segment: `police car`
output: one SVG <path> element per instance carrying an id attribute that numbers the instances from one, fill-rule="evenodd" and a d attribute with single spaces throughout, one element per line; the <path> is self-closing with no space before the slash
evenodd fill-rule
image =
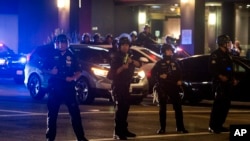
<path id="1" fill-rule="evenodd" d="M 9 47 L 2 43 L 0 43 L 0 77 L 3 78 L 13 78 L 15 82 L 19 84 L 23 84 L 24 80 L 24 67 L 26 63 L 26 56 L 24 55 L 14 53 L 14 51 L 9 48 Z"/>

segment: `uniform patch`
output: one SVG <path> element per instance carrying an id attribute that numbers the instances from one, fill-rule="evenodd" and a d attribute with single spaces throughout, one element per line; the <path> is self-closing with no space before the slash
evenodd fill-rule
<path id="1" fill-rule="evenodd" d="M 66 66 L 71 66 L 72 62 L 72 60 L 71 56 L 66 56 Z"/>
<path id="2" fill-rule="evenodd" d="M 175 63 L 171 63 L 171 69 L 175 71 L 176 70 L 177 70 Z"/>

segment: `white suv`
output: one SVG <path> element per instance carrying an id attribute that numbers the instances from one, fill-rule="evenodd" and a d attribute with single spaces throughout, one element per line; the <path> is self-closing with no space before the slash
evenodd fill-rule
<path id="1" fill-rule="evenodd" d="M 82 68 L 82 75 L 80 79 L 76 82 L 77 97 L 76 97 L 79 102 L 85 104 L 91 104 L 96 97 L 100 97 L 107 98 L 111 100 L 111 80 L 107 79 L 107 73 L 110 67 L 110 61 L 109 50 L 99 46 L 99 45 L 73 44 L 71 44 L 69 48 L 73 51 L 79 60 Z M 49 76 L 43 73 L 42 73 L 41 69 L 43 65 L 43 61 L 46 56 L 49 55 L 49 50 L 52 48 L 48 45 L 46 46 L 39 47 L 31 53 L 30 58 L 25 68 L 25 83 L 30 92 L 30 95 L 35 99 L 39 99 L 43 98 L 48 91 L 48 80 Z M 148 93 L 148 82 L 146 77 L 144 71 L 137 69 L 134 74 L 133 78 L 131 82 L 131 102 L 134 104 L 139 104 Z"/>

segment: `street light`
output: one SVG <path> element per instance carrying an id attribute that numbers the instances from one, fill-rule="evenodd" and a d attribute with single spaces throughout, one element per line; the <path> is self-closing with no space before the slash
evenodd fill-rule
<path id="1" fill-rule="evenodd" d="M 139 24 L 145 24 L 146 22 L 146 13 L 144 12 L 139 12 L 138 21 L 139 19 Z"/>
<path id="2" fill-rule="evenodd" d="M 59 28 L 63 29 L 64 31 L 68 32 L 69 28 L 69 21 L 70 5 L 70 0 L 57 0 L 58 14 L 58 24 Z"/>
<path id="3" fill-rule="evenodd" d="M 186 3 L 190 0 L 181 0 L 181 3 Z"/>
<path id="4" fill-rule="evenodd" d="M 57 0 L 57 4 L 58 8 L 64 8 L 66 5 L 66 1 L 68 0 Z"/>
<path id="5" fill-rule="evenodd" d="M 216 23 L 216 14 L 214 13 L 209 13 L 208 22 L 209 25 L 215 25 Z"/>

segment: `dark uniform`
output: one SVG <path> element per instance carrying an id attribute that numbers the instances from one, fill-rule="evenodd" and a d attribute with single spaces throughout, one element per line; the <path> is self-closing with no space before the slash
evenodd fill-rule
<path id="1" fill-rule="evenodd" d="M 161 134 L 165 133 L 166 123 L 166 106 L 168 97 L 170 98 L 173 105 L 174 111 L 175 109 L 175 114 L 177 130 L 178 132 L 187 133 L 187 131 L 184 127 L 183 119 L 183 115 L 181 103 L 181 97 L 179 94 L 179 90 L 180 86 L 177 85 L 177 81 L 181 81 L 181 75 L 179 66 L 173 58 L 173 57 L 165 55 L 165 50 L 169 50 L 173 51 L 172 47 L 168 43 L 168 45 L 164 44 L 162 48 L 166 48 L 161 52 L 164 54 L 162 60 L 158 61 L 152 69 L 151 74 L 152 72 L 152 76 L 155 76 L 157 87 L 156 89 L 158 93 L 159 109 L 160 126 L 161 128 L 156 133 Z M 159 76 L 163 74 L 165 74 L 168 76 L 164 79 Z"/>
<path id="2" fill-rule="evenodd" d="M 129 92 L 131 80 L 134 73 L 135 67 L 136 66 L 132 63 L 129 64 L 128 68 L 124 70 L 117 74 L 117 70 L 123 65 L 127 63 L 127 59 L 130 55 L 128 53 L 124 53 L 119 50 L 115 53 L 115 54 L 112 60 L 111 65 L 111 70 L 113 82 L 112 85 L 113 89 L 112 93 L 114 98 L 115 104 L 115 130 L 114 137 L 115 139 L 126 140 L 128 136 L 129 137 L 133 137 L 137 136 L 133 133 L 129 132 L 128 127 L 127 119 L 130 106 L 130 92 Z M 128 39 L 129 38 L 123 37 L 119 40 L 119 46 L 121 46 L 121 44 L 127 44 L 131 45 Z"/>
<path id="3" fill-rule="evenodd" d="M 66 50 L 65 55 L 61 55 L 61 52 L 58 50 L 54 50 L 54 51 L 49 58 L 45 64 L 45 67 L 55 67 L 58 69 L 58 73 L 56 75 L 52 75 L 50 79 L 49 80 L 49 87 L 50 91 L 49 92 L 47 106 L 48 108 L 47 127 L 46 137 L 48 141 L 54 141 L 56 136 L 57 120 L 59 109 L 61 104 L 64 103 L 68 108 L 71 118 L 72 125 L 78 141 L 87 141 L 87 140 L 84 136 L 84 132 L 81 119 L 80 112 L 77 101 L 76 100 L 75 81 L 68 82 L 66 81 L 66 77 L 71 77 L 73 76 L 75 72 L 81 71 L 81 70 L 76 59 L 70 50 Z"/>
<path id="4" fill-rule="evenodd" d="M 143 46 L 147 48 L 149 48 L 153 45 L 157 43 L 156 41 L 156 37 L 148 31 L 145 30 L 148 30 L 150 28 L 149 25 L 145 25 L 144 30 L 145 31 L 140 32 L 137 39 L 137 44 L 141 46 Z"/>
<path id="5" fill-rule="evenodd" d="M 211 53 L 209 64 L 210 66 L 210 70 L 213 76 L 213 92 L 215 95 L 215 97 L 210 117 L 209 128 L 209 132 L 219 133 L 226 130 L 222 127 L 226 119 L 230 106 L 233 80 L 233 68 L 232 59 L 228 51 L 222 51 L 221 47 L 218 49 Z M 230 38 L 225 35 L 223 35 L 218 37 L 218 41 L 219 40 L 224 38 L 225 40 L 221 42 L 223 43 L 221 44 L 228 44 L 226 43 L 230 41 Z M 226 81 L 222 81 L 219 77 L 219 75 L 224 75 L 227 79 Z M 225 50 L 226 50 L 226 46 L 225 45 Z"/>

